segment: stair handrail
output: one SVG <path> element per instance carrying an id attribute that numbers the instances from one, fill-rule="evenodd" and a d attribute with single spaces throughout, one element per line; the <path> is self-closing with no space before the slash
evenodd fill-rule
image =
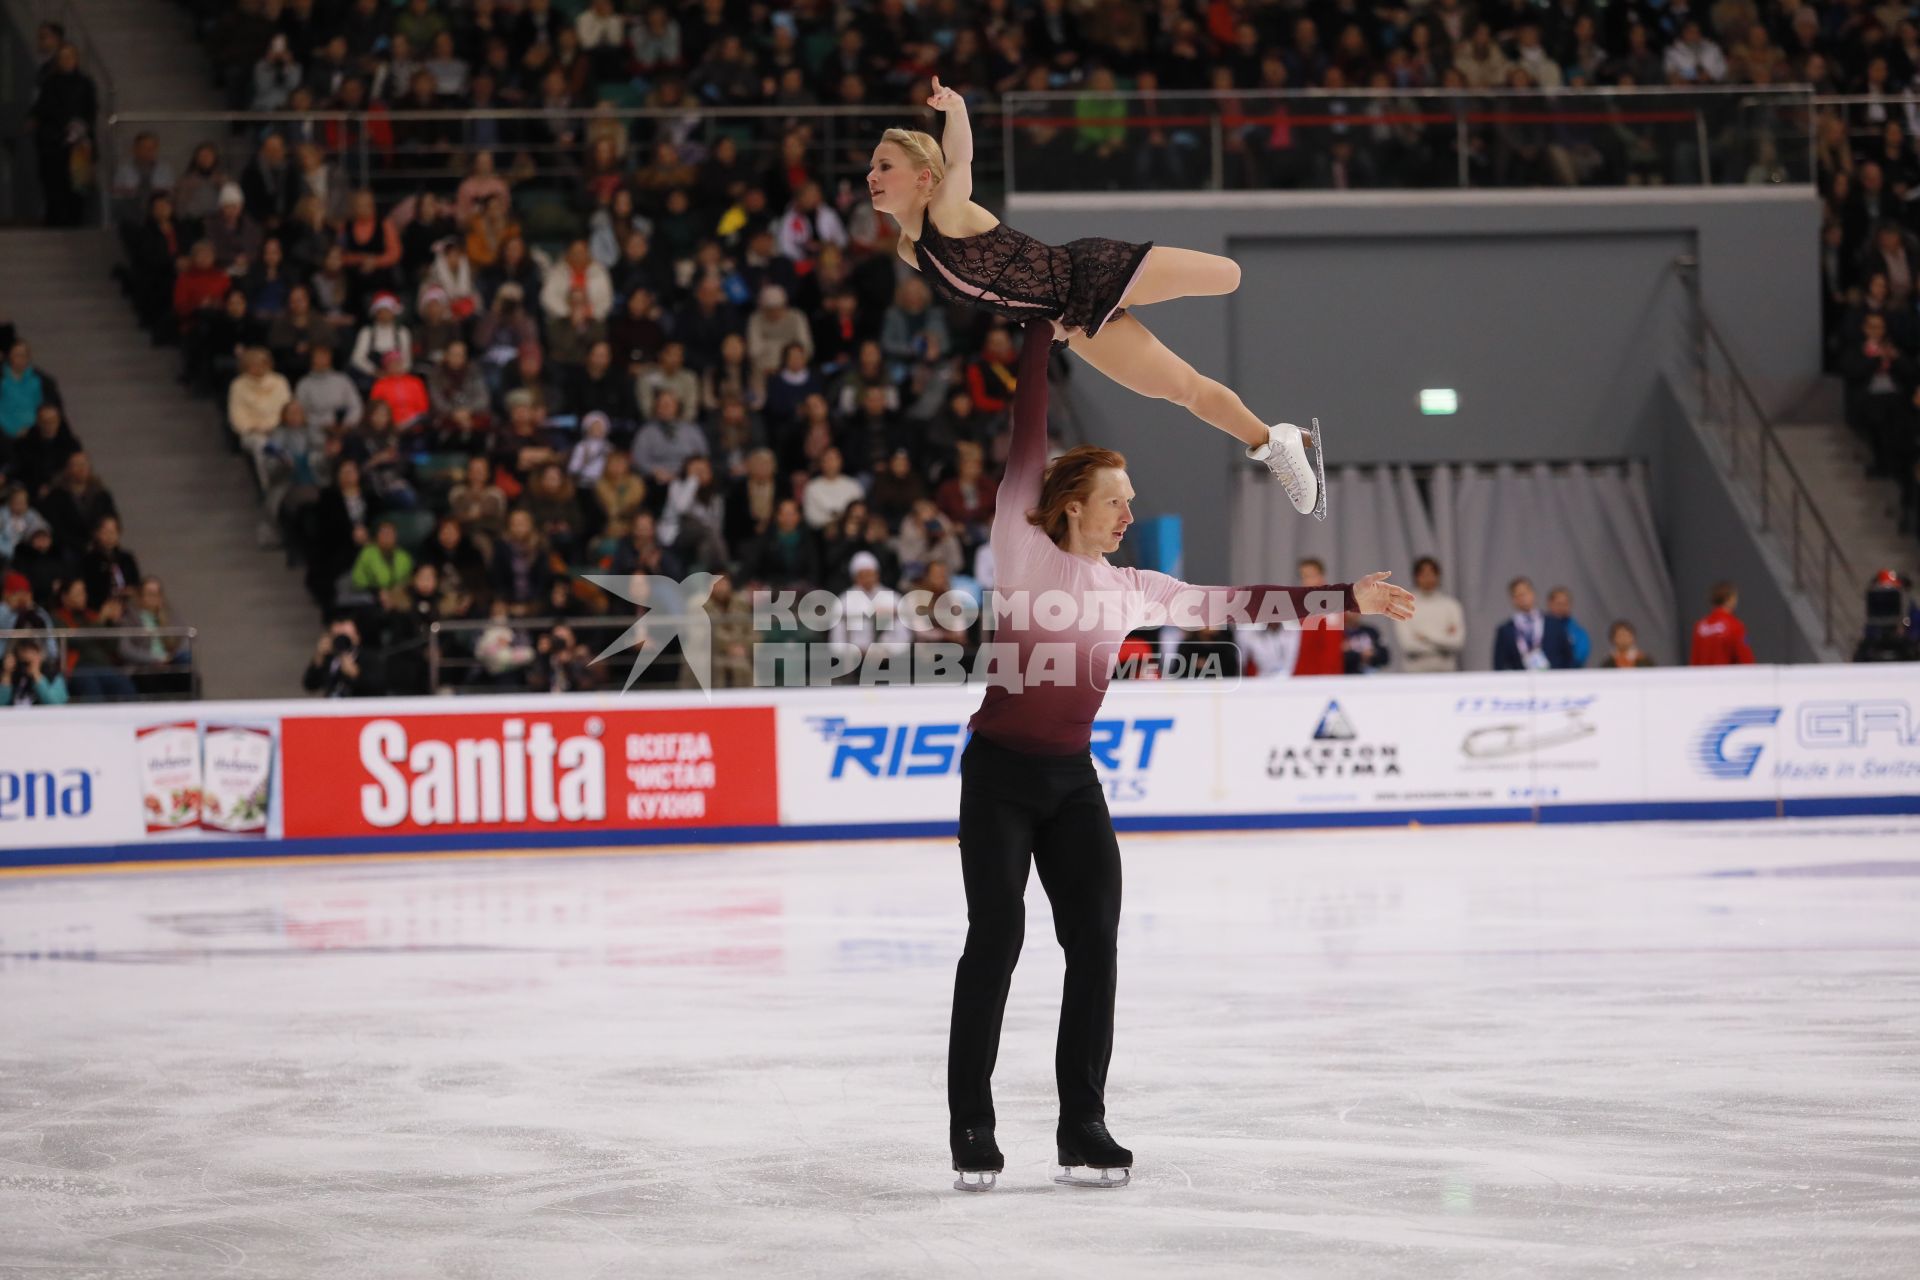
<path id="1" fill-rule="evenodd" d="M 1725 425 L 1729 478 L 1738 484 L 1743 478 L 1739 408 L 1743 405 L 1754 423 L 1757 494 L 1761 532 L 1782 532 L 1786 541 L 1794 590 L 1812 591 L 1803 571 L 1803 548 L 1817 535 L 1820 567 L 1819 610 L 1825 646 L 1836 646 L 1834 570 L 1839 567 L 1841 581 L 1865 587 L 1814 500 L 1812 491 L 1784 447 L 1770 415 L 1752 389 L 1724 337 L 1714 323 L 1700 293 L 1696 258 L 1681 254 L 1672 264 L 1688 288 L 1699 333 L 1695 352 L 1699 368 L 1702 423 L 1711 431 L 1716 425 Z M 1788 480 L 1788 528 L 1776 531 L 1769 479 L 1775 469 Z M 1713 362 L 1716 351 L 1724 367 L 1730 396 L 1726 414 L 1716 414 Z"/>

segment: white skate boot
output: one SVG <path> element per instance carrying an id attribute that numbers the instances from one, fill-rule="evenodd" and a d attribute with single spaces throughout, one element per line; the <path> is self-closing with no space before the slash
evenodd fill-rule
<path id="1" fill-rule="evenodd" d="M 1280 480 L 1296 510 L 1322 520 L 1326 518 L 1325 481 L 1319 422 L 1314 418 L 1310 435 L 1293 424 L 1283 423 L 1269 426 L 1269 439 L 1265 444 L 1249 447 L 1245 453 L 1248 458 L 1265 464 Z"/>

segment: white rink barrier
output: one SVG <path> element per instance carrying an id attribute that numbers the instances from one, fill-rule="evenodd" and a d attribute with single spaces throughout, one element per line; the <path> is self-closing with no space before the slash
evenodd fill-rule
<path id="1" fill-rule="evenodd" d="M 952 835 L 957 811 L 960 758 L 979 688 L 834 688 L 697 693 L 78 706 L 0 711 L 0 868 L 248 857 Z M 1920 812 L 1920 668 L 1878 665 L 1521 673 L 1114 685 L 1094 729 L 1092 752 L 1120 830 L 1185 830 L 1458 822 L 1543 822 Z"/>

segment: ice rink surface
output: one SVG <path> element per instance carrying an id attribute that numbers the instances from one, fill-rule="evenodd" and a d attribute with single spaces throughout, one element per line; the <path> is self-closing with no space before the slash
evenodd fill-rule
<path id="1" fill-rule="evenodd" d="M 1126 897 L 1109 1123 L 1139 1161 L 1131 1188 L 1094 1192 L 1052 1186 L 1052 1044 L 1062 967 L 1037 878 L 996 1081 L 1007 1172 L 992 1195 L 955 1193 L 945 1149 L 944 1054 L 951 980 L 965 925 L 952 842 L 769 847 L 706 853 L 421 861 L 0 879 L 0 1276 L 11 1278 L 865 1276 L 1909 1277 L 1920 1273 L 1920 826 L 1906 819 L 1808 822 L 1125 837 Z"/>

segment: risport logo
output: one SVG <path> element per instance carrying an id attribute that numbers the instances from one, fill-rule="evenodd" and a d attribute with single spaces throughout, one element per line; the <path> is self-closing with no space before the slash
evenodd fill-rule
<path id="1" fill-rule="evenodd" d="M 78 767 L 58 770 L 0 770 L 0 822 L 53 821 L 84 818 L 92 813 L 94 801 L 94 778 L 90 772 Z"/>
<path id="2" fill-rule="evenodd" d="M 1697 767 L 1708 776 L 1724 780 L 1743 780 L 1751 776 L 1764 750 L 1764 742 L 1734 742 L 1735 737 L 1747 730 L 1772 727 L 1777 724 L 1782 710 L 1778 707 L 1745 707 L 1731 710 L 1708 722 L 1693 743 L 1693 756 Z"/>
<path id="3" fill-rule="evenodd" d="M 957 774 L 968 735 L 964 721 L 896 724 L 855 722 L 845 717 L 807 717 L 806 723 L 834 748 L 828 771 L 828 780 L 943 777 Z M 1161 738 L 1172 733 L 1177 725 L 1173 717 L 1153 718 L 1110 718 L 1093 721 L 1089 750 L 1095 765 L 1110 776 L 1109 791 L 1118 798 L 1139 798 L 1145 794 L 1140 776 L 1150 771 Z M 1128 783 L 1116 791 L 1116 780 Z"/>

